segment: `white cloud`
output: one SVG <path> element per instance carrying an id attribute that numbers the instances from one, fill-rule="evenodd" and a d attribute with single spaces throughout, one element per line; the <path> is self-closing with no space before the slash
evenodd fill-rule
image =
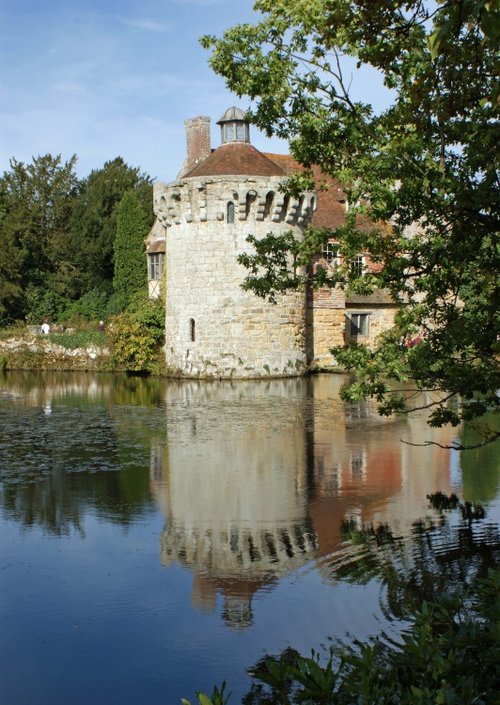
<path id="1" fill-rule="evenodd" d="M 153 32 L 163 32 L 171 30 L 171 25 L 167 23 L 156 21 L 158 20 L 143 18 L 121 18 L 121 22 L 126 25 L 136 29 Z"/>

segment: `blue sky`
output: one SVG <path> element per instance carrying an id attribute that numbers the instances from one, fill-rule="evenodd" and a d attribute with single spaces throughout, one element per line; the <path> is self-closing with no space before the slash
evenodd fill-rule
<path id="1" fill-rule="evenodd" d="M 78 155 L 77 172 L 82 177 L 117 156 L 122 156 L 127 163 L 162 181 L 173 180 L 183 161 L 185 148 L 184 120 L 195 115 L 209 115 L 212 119 L 212 146 L 219 145 L 219 132 L 215 123 L 228 106 L 248 106 L 226 90 L 224 83 L 208 66 L 208 54 L 199 44 L 198 38 L 205 33 L 221 34 L 228 26 L 256 19 L 251 0 L 90 0 L 0 0 L 0 172 L 8 169 L 10 157 L 29 163 L 33 156 L 49 153 L 67 159 L 74 153 Z M 252 141 L 258 148 L 283 153 L 287 151 L 286 144 L 269 140 L 253 131 Z"/>

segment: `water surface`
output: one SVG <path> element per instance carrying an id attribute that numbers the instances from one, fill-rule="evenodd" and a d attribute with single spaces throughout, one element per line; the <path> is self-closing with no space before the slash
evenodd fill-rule
<path id="1" fill-rule="evenodd" d="M 290 645 L 306 653 L 347 635 L 364 639 L 383 630 L 396 636 L 400 626 L 384 610 L 384 582 L 367 574 L 342 527 L 387 524 L 400 536 L 411 535 L 417 521 L 430 512 L 425 494 L 439 490 L 486 503 L 492 523 L 499 518 L 500 478 L 496 448 L 478 451 L 464 459 L 454 451 L 433 444 L 449 445 L 464 430 L 430 430 L 423 416 L 381 419 L 371 404 L 346 405 L 339 399 L 340 376 L 249 382 L 178 382 L 89 375 L 9 373 L 0 379 L 0 702 L 6 705 L 128 704 L 169 705 L 227 679 L 235 704 L 248 688 L 246 669 L 266 653 L 276 653 Z"/>

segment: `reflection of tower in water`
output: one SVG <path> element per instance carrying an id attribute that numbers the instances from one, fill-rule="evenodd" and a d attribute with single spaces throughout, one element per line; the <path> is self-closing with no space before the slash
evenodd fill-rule
<path id="1" fill-rule="evenodd" d="M 167 526 L 161 537 L 161 559 L 164 566 L 175 562 L 189 567 L 194 573 L 193 601 L 199 606 L 209 608 L 215 606 L 216 594 L 224 595 L 223 618 L 232 626 L 243 627 L 251 623 L 251 599 L 256 591 L 272 584 L 277 579 L 314 558 L 317 545 L 315 534 L 307 517 L 305 414 L 305 386 L 302 380 L 274 380 L 269 382 L 207 383 L 187 382 L 169 385 L 167 393 L 168 477 L 163 485 L 156 483 L 158 497 L 168 517 Z"/>
<path id="2" fill-rule="evenodd" d="M 169 520 L 161 538 L 161 560 L 164 565 L 179 563 L 193 571 L 193 604 L 204 610 L 215 609 L 218 594 L 224 597 L 222 616 L 229 625 L 242 629 L 252 622 L 252 597 L 257 591 L 271 588 L 280 578 L 312 561 L 323 561 L 342 547 L 341 522 L 353 516 L 360 525 L 377 519 L 384 522 L 384 512 L 409 522 L 413 488 L 402 481 L 406 448 L 400 442 L 405 422 L 379 418 L 373 405 L 346 408 L 337 395 L 342 378 L 332 376 L 319 378 L 246 382 L 187 382 L 169 384 L 166 391 L 168 444 L 162 471 L 156 459 L 152 466 L 152 487 Z M 439 465 L 446 475 L 448 464 Z M 426 492 L 430 488 L 426 471 Z"/>

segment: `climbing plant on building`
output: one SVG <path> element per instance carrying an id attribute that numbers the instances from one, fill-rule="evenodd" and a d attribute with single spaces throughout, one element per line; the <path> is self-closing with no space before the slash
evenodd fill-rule
<path id="1" fill-rule="evenodd" d="M 306 171 L 289 181 L 290 191 L 312 188 L 312 165 L 341 183 L 350 204 L 345 222 L 333 235 L 340 242 L 339 256 L 364 251 L 381 269 L 361 285 L 364 291 L 374 287 L 387 289 L 401 308 L 394 330 L 382 337 L 374 350 L 361 346 L 334 349 L 339 364 L 356 371 L 356 384 L 345 393 L 352 398 L 370 394 L 378 399 L 383 414 L 403 409 L 405 402 L 396 385 L 411 380 L 415 390 L 433 390 L 429 422 L 436 426 L 479 417 L 489 409 L 498 412 L 500 305 L 497 273 L 500 267 L 499 232 L 499 97 L 497 45 L 500 28 L 500 10 L 496 2 L 485 0 L 438 0 L 437 4 L 420 0 L 310 0 L 303 2 L 284 0 L 256 0 L 255 9 L 261 15 L 257 22 L 228 28 L 222 37 L 206 36 L 200 41 L 211 52 L 210 65 L 237 95 L 251 98 L 250 120 L 268 134 L 289 140 L 291 153 Z M 301 268 L 283 268 L 283 249 L 291 245 L 279 239 L 247 260 L 251 278 L 246 282 L 258 295 L 272 297 L 279 290 L 298 286 Z M 358 70 L 376 71 L 387 91 L 386 107 L 380 109 L 354 96 L 350 86 Z M 303 241 L 292 245 L 294 265 L 305 264 L 319 231 L 310 230 Z M 334 275 L 331 286 L 361 287 L 359 274 L 347 269 Z M 421 343 L 407 350 L 400 341 L 418 332 Z M 485 431 L 485 443 L 498 435 L 495 431 Z M 449 405 L 454 397 L 461 398 L 461 404 Z"/>

